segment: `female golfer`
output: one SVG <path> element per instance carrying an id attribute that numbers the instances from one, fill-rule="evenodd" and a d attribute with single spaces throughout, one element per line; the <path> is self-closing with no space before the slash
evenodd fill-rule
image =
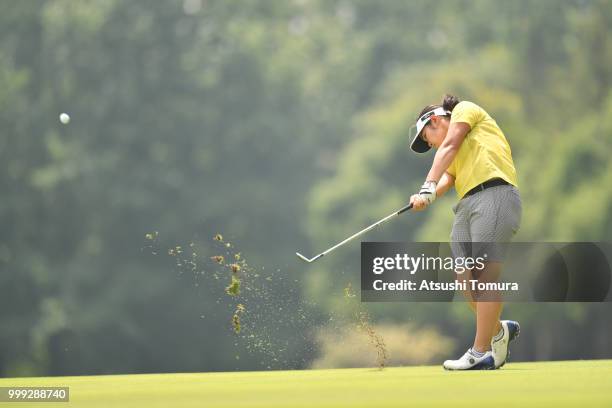
<path id="1" fill-rule="evenodd" d="M 419 193 L 412 196 L 410 200 L 415 211 L 422 210 L 454 185 L 459 201 L 453 208 L 455 218 L 451 234 L 451 248 L 455 257 L 484 257 L 486 261 L 482 270 L 470 270 L 457 277 L 463 280 L 477 279 L 481 282 L 496 282 L 501 272 L 503 246 L 495 243 L 508 242 L 519 228 L 522 210 L 521 201 L 517 187 L 517 178 L 510 147 L 503 133 L 493 118 L 481 107 L 471 102 L 458 100 L 455 96 L 446 95 L 441 105 L 431 105 L 424 108 L 418 117 L 416 125 L 416 134 L 411 143 L 411 149 L 418 153 L 425 153 L 432 147 L 437 149 L 431 168 Z M 520 328 L 517 322 L 500 320 L 502 307 L 501 296 L 496 292 L 479 293 L 469 290 L 465 293 L 476 316 L 476 331 L 474 343 L 463 356 L 456 360 L 446 360 L 443 365 L 447 370 L 498 369 L 505 363 L 508 353 L 508 343 L 518 336 Z"/>

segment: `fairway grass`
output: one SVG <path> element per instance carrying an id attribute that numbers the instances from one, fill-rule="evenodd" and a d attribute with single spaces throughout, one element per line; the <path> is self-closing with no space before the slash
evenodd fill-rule
<path id="1" fill-rule="evenodd" d="M 589 361 L 568 361 L 537 363 L 510 363 L 497 371 L 446 372 L 439 366 L 415 367 L 391 367 L 381 371 L 372 368 L 321 370 L 216 373 L 123 375 L 0 379 L 0 386 L 70 386 L 70 403 L 44 403 L 43 407 L 244 407 L 452 407 L 494 406 L 499 407 L 612 407 L 612 360 Z M 24 407 L 42 405 L 25 403 L 0 403 L 4 406 Z"/>

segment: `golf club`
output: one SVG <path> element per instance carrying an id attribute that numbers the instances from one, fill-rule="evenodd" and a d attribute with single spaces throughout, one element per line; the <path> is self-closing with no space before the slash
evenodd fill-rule
<path id="1" fill-rule="evenodd" d="M 312 258 L 308 258 L 298 252 L 295 253 L 299 258 L 309 263 L 311 263 L 337 248 L 377 226 L 382 224 L 391 218 L 395 216 L 399 215 L 408 210 L 412 208 L 412 204 L 408 204 L 397 211 L 387 216 L 373 224 L 358 232 L 349 237 L 330 248 L 323 252 L 317 255 Z"/>

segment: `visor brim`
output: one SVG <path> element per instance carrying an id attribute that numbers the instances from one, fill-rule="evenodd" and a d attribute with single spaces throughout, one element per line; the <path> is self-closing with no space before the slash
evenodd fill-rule
<path id="1" fill-rule="evenodd" d="M 431 148 L 428 143 L 423 140 L 418 133 L 413 136 L 410 146 L 411 150 L 417 153 L 424 153 L 428 152 Z M 416 134 L 416 128 L 414 127 L 410 130 L 413 130 Z"/>

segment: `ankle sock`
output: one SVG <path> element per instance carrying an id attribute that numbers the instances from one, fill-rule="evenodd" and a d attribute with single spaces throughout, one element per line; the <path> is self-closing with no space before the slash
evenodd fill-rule
<path id="1" fill-rule="evenodd" d="M 484 356 L 485 352 L 481 352 L 474 349 L 475 348 L 470 348 L 470 353 L 474 356 L 478 358 L 480 358 Z"/>

